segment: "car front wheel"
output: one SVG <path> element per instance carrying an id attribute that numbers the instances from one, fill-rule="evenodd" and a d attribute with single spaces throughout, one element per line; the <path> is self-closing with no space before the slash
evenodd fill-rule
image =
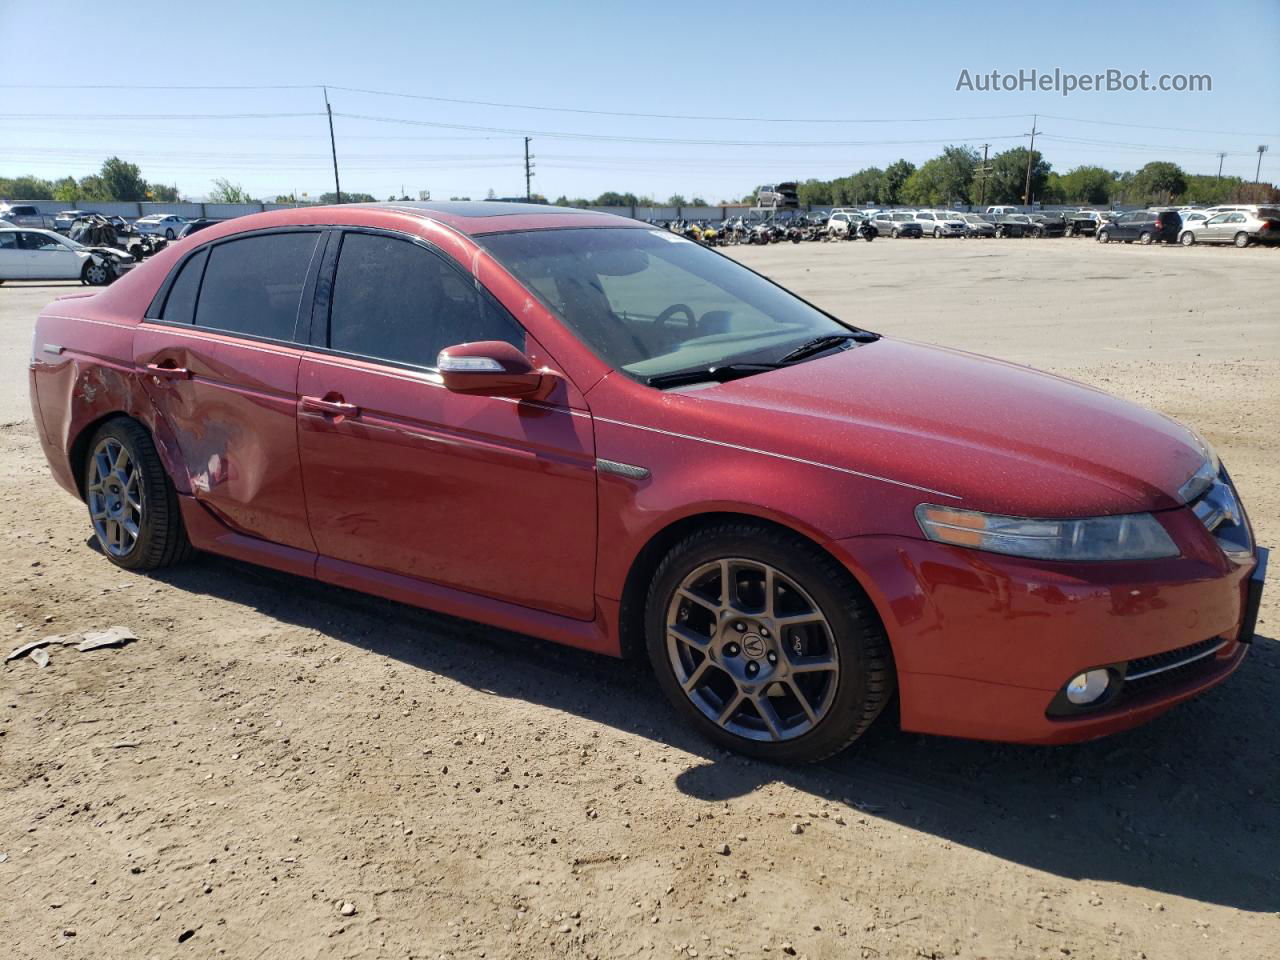
<path id="1" fill-rule="evenodd" d="M 84 283 L 94 286 L 108 285 L 112 278 L 111 269 L 104 263 L 89 261 L 85 265 L 82 271 L 81 278 Z"/>
<path id="2" fill-rule="evenodd" d="M 170 241 L 173 241 L 175 238 L 175 232 L 170 228 L 165 230 L 165 238 Z"/>
<path id="3" fill-rule="evenodd" d="M 176 493 L 147 430 L 135 420 L 120 416 L 103 424 L 90 441 L 84 473 L 84 496 L 99 547 L 112 563 L 130 570 L 151 570 L 171 565 L 186 558 L 192 550 L 182 520 Z"/>
<path id="4" fill-rule="evenodd" d="M 1108 232 L 1104 230 L 1097 233 L 1096 236 L 1096 241 L 1100 243 L 1110 243 L 1110 236 Z"/>
<path id="5" fill-rule="evenodd" d="M 860 736 L 881 712 L 895 690 L 895 675 L 887 636 L 869 600 L 843 567 L 814 544 L 776 528 L 733 522 L 707 527 L 677 544 L 661 563 L 653 579 L 646 607 L 646 646 L 660 685 L 677 710 L 702 734 L 722 746 L 763 759 L 782 762 L 815 762 L 838 752 Z"/>

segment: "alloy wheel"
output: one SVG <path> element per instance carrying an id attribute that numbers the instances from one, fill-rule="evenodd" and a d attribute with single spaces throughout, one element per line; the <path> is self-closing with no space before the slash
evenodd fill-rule
<path id="1" fill-rule="evenodd" d="M 126 447 L 115 437 L 107 437 L 95 448 L 91 463 L 89 481 L 86 490 L 91 519 L 100 545 L 113 557 L 124 557 L 133 550 L 142 527 L 145 505 L 143 477 L 140 468 Z"/>
<path id="2" fill-rule="evenodd" d="M 108 276 L 106 267 L 100 264 L 92 263 L 88 265 L 85 271 L 86 278 L 91 285 L 102 285 L 106 283 Z"/>
<path id="3" fill-rule="evenodd" d="M 787 741 L 811 731 L 827 714 L 835 697 L 840 666 L 837 648 L 828 620 L 816 602 L 797 582 L 770 564 L 743 558 L 724 558 L 699 565 L 682 580 L 669 602 L 666 620 L 666 650 L 675 679 L 694 706 L 710 720 L 736 736 L 759 741 Z"/>

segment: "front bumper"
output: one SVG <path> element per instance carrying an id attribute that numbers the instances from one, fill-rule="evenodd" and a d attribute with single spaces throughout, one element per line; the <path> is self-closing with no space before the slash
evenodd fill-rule
<path id="1" fill-rule="evenodd" d="M 897 665 L 902 725 L 905 730 L 977 739 L 1046 744 L 1088 740 L 1135 726 L 1223 681 L 1238 667 L 1248 648 L 1250 577 L 1256 564 L 1233 565 L 1217 550 L 1204 550 L 1172 559 L 1139 563 L 1047 564 L 904 537 L 858 537 L 831 545 L 869 593 L 885 623 Z M 1183 649 L 1214 650 L 1189 667 L 1134 686 L 1095 709 L 1054 716 L 1051 709 L 1069 679 L 1084 670 L 1139 661 L 1144 665 L 1181 662 Z"/>

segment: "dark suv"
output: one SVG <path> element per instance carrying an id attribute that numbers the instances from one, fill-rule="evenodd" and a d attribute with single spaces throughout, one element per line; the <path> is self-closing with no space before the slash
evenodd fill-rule
<path id="1" fill-rule="evenodd" d="M 1105 243 L 1114 240 L 1129 242 L 1136 240 L 1144 244 L 1160 241 L 1170 243 L 1177 241 L 1182 222 L 1179 214 L 1174 211 L 1156 211 L 1147 210 L 1126 212 L 1099 227 L 1095 236 L 1097 241 Z"/>

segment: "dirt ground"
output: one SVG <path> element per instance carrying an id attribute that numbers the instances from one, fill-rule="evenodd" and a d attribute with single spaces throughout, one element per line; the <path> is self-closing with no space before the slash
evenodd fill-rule
<path id="1" fill-rule="evenodd" d="M 1255 650 L 1229 683 L 1139 730 L 1075 748 L 1021 748 L 901 734 L 886 721 L 846 754 L 813 769 L 780 769 L 713 750 L 680 725 L 646 674 L 630 666 L 211 557 L 153 578 L 119 572 L 90 547 L 85 510 L 50 481 L 25 404 L 25 371 L 33 314 L 62 287 L 0 287 L 0 645 L 123 624 L 141 639 L 121 649 L 54 648 L 46 670 L 24 658 L 0 671 L 0 954 L 15 958 L 587 958 L 1151 958 L 1267 958 L 1280 956 L 1280 746 L 1278 736 L 1280 585 L 1273 573 Z M 1091 241 L 886 241 L 735 250 L 743 260 L 837 313 L 880 332 L 955 345 L 1051 369 L 1168 412 L 1204 431 L 1234 472 L 1263 543 L 1280 543 L 1280 251 L 1101 247 Z"/>

